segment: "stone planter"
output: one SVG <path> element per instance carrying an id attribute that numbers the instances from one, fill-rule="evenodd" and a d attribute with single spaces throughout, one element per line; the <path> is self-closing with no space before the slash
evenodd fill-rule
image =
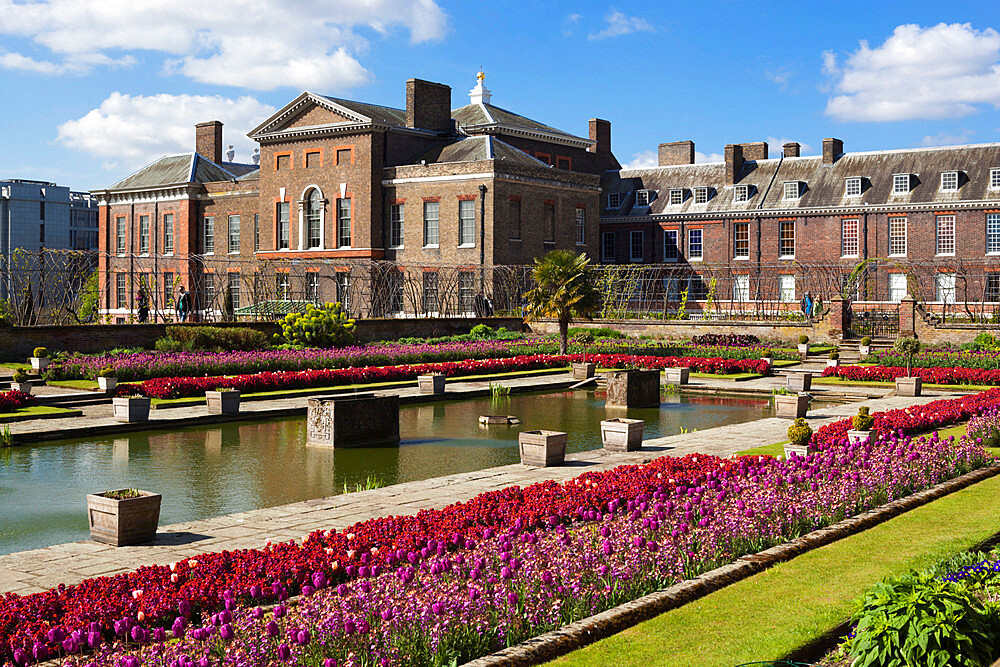
<path id="1" fill-rule="evenodd" d="M 832 367 L 834 368 L 839 367 L 840 363 L 840 359 L 827 359 L 826 364 L 827 367 Z"/>
<path id="2" fill-rule="evenodd" d="M 895 380 L 897 396 L 916 397 L 921 395 L 922 387 L 922 380 L 918 377 L 900 377 Z"/>
<path id="3" fill-rule="evenodd" d="M 521 462 L 526 465 L 538 467 L 560 466 L 564 461 L 567 438 L 567 433 L 547 430 L 521 431 L 518 438 Z"/>
<path id="4" fill-rule="evenodd" d="M 783 446 L 785 458 L 790 458 L 793 454 L 797 456 L 804 457 L 812 453 L 812 449 L 807 445 L 796 445 L 791 443 L 787 443 Z"/>
<path id="5" fill-rule="evenodd" d="M 601 436 L 604 449 L 617 452 L 630 451 L 636 451 L 641 449 L 644 429 L 644 421 L 638 419 L 616 418 L 601 421 Z"/>
<path id="6" fill-rule="evenodd" d="M 666 368 L 664 371 L 664 379 L 667 384 L 673 384 L 679 386 L 689 384 L 690 368 L 686 367 L 677 367 L 673 368 Z"/>
<path id="7" fill-rule="evenodd" d="M 141 496 L 119 500 L 107 497 L 103 494 L 87 494 L 88 517 L 91 539 L 95 541 L 116 546 L 121 546 L 152 542 L 155 538 L 160 513 L 161 495 L 140 490 Z"/>
<path id="8" fill-rule="evenodd" d="M 870 429 L 865 431 L 852 429 L 847 432 L 850 444 L 863 444 L 867 442 L 871 439 L 873 433 Z"/>
<path id="9" fill-rule="evenodd" d="M 860 345 L 859 346 L 859 353 L 861 357 L 864 357 L 870 354 L 870 346 Z"/>
<path id="10" fill-rule="evenodd" d="M 418 375 L 418 388 L 420 394 L 443 394 L 445 391 L 445 375 L 441 374 Z"/>
<path id="11" fill-rule="evenodd" d="M 396 446 L 399 442 L 399 395 L 374 393 L 369 392 L 329 397 L 308 398 L 307 421 L 307 445 L 325 446 L 337 448 L 353 447 Z"/>
<path id="12" fill-rule="evenodd" d="M 228 391 L 206 391 L 206 402 L 208 409 L 211 414 L 238 414 L 240 410 L 240 399 L 241 395 L 239 390 L 232 390 Z"/>
<path id="13" fill-rule="evenodd" d="M 606 403 L 607 407 L 622 407 L 631 408 L 658 407 L 660 403 L 660 371 L 647 369 L 639 370 L 612 370 L 606 374 L 607 382 Z"/>
<path id="14" fill-rule="evenodd" d="M 31 383 L 27 381 L 23 382 L 13 382 L 9 383 L 12 390 L 21 392 L 27 394 L 31 394 L 32 388 Z"/>
<path id="15" fill-rule="evenodd" d="M 788 394 L 786 395 L 775 395 L 774 400 L 777 417 L 793 419 L 806 416 L 808 410 L 809 396 L 802 394 Z"/>
<path id="16" fill-rule="evenodd" d="M 131 423 L 148 421 L 151 399 L 147 397 L 114 397 L 113 401 L 114 419 L 119 422 L 127 422 Z"/>
<path id="17" fill-rule="evenodd" d="M 32 369 L 36 372 L 43 372 L 48 366 L 51 360 L 47 357 L 29 357 Z"/>
<path id="18" fill-rule="evenodd" d="M 811 387 L 812 373 L 805 372 L 807 373 L 793 373 L 786 376 L 786 387 L 788 391 L 797 392 L 809 391 Z"/>
<path id="19" fill-rule="evenodd" d="M 582 362 L 580 363 L 572 363 L 572 369 L 573 379 L 580 380 L 591 378 L 595 375 L 596 364 L 588 362 Z"/>
<path id="20" fill-rule="evenodd" d="M 100 390 L 106 394 L 112 394 L 116 388 L 117 382 L 117 377 L 105 377 L 99 376 L 97 380 Z"/>
<path id="21" fill-rule="evenodd" d="M 797 346 L 799 354 L 804 357 L 808 356 L 809 348 L 808 344 L 798 344 Z"/>
<path id="22" fill-rule="evenodd" d="M 520 419 L 513 415 L 481 415 L 479 418 L 478 423 L 485 426 L 496 425 L 514 425 L 522 423 Z"/>

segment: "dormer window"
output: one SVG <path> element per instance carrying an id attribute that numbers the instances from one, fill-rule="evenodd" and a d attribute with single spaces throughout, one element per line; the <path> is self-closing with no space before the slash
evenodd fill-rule
<path id="1" fill-rule="evenodd" d="M 709 196 L 709 187 L 699 187 L 694 189 L 694 204 L 703 204 L 708 202 Z"/>
<path id="2" fill-rule="evenodd" d="M 954 192 L 958 190 L 959 180 L 959 171 L 947 171 L 941 173 L 940 191 Z"/>
<path id="3" fill-rule="evenodd" d="M 801 195 L 801 181 L 790 181 L 784 183 L 783 196 L 784 200 L 798 199 Z"/>
<path id="4" fill-rule="evenodd" d="M 893 177 L 893 185 L 892 194 L 906 194 L 910 192 L 911 186 L 911 174 L 895 174 Z"/>
<path id="5" fill-rule="evenodd" d="M 1000 189 L 1000 168 L 994 168 L 990 170 L 990 182 L 989 189 Z"/>
<path id="6" fill-rule="evenodd" d="M 684 199 L 684 190 L 679 188 L 675 188 L 669 190 L 669 204 L 674 205 L 678 205 L 683 203 Z"/>
<path id="7" fill-rule="evenodd" d="M 750 197 L 750 186 L 746 185 L 737 185 L 734 189 L 734 203 L 748 202 Z"/>
<path id="8" fill-rule="evenodd" d="M 845 197 L 856 197 L 862 195 L 862 179 L 859 177 L 852 177 L 845 179 Z"/>
<path id="9" fill-rule="evenodd" d="M 607 209 L 619 209 L 621 206 L 622 197 L 622 193 L 618 192 L 609 192 L 607 200 Z"/>
<path id="10" fill-rule="evenodd" d="M 651 194 L 649 190 L 636 190 L 636 207 L 648 207 L 651 199 Z"/>

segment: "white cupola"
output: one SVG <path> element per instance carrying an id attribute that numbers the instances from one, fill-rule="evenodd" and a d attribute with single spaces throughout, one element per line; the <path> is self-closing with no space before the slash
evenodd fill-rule
<path id="1" fill-rule="evenodd" d="M 477 73 L 477 84 L 470 92 L 470 100 L 471 104 L 490 104 L 491 96 L 491 92 L 485 88 L 484 83 L 485 76 L 484 72 L 481 71 Z"/>

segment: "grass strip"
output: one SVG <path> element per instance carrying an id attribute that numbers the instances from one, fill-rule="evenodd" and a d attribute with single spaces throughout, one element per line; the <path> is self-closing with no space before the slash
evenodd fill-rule
<path id="1" fill-rule="evenodd" d="M 746 662 L 778 659 L 833 630 L 851 614 L 853 602 L 866 588 L 884 578 L 921 567 L 966 550 L 1000 531 L 1000 514 L 995 511 L 1000 478 L 995 476 L 905 513 L 868 530 L 812 551 L 549 663 L 559 665 L 716 665 L 728 667 Z"/>
<path id="2" fill-rule="evenodd" d="M 83 411 L 76 409 L 69 409 L 43 405 L 41 406 L 31 406 L 19 409 L 14 412 L 0 413 L 0 423 L 8 423 L 48 417 L 60 417 L 81 416 Z"/>
<path id="3" fill-rule="evenodd" d="M 82 379 L 84 380 L 60 380 L 46 381 L 47 386 L 88 390 L 97 391 L 99 387 L 96 381 Z"/>
<path id="4" fill-rule="evenodd" d="M 874 380 L 862 381 L 854 381 L 832 376 L 825 377 L 813 377 L 812 382 L 816 384 L 844 385 L 851 386 L 894 387 L 896 383 L 889 381 L 878 381 Z M 927 389 L 950 390 L 954 390 L 959 389 L 973 391 L 982 391 L 996 388 L 996 385 L 952 384 L 932 384 L 924 383 L 922 386 Z"/>

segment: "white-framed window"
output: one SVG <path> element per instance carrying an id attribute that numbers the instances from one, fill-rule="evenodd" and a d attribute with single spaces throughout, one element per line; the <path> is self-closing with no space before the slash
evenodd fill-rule
<path id="1" fill-rule="evenodd" d="M 288 249 L 290 241 L 289 206 L 291 205 L 287 202 L 281 202 L 277 204 L 278 232 L 277 249 Z"/>
<path id="2" fill-rule="evenodd" d="M 438 312 L 438 298 L 439 276 L 438 271 L 425 271 L 422 276 L 423 298 L 423 310 L 428 313 Z"/>
<path id="3" fill-rule="evenodd" d="M 254 213 L 254 252 L 260 251 L 260 218 L 259 213 Z"/>
<path id="4" fill-rule="evenodd" d="M 310 192 L 306 201 L 305 210 L 307 248 L 320 248 L 322 243 L 321 224 L 323 205 L 319 190 L 314 188 Z"/>
<path id="5" fill-rule="evenodd" d="M 166 255 L 174 252 L 174 213 L 166 213 L 163 218 L 164 228 L 164 235 L 163 250 Z"/>
<path id="6" fill-rule="evenodd" d="M 779 298 L 782 303 L 790 303 L 796 301 L 795 276 L 793 275 L 779 275 Z"/>
<path id="7" fill-rule="evenodd" d="M 576 240 L 577 245 L 586 245 L 586 209 L 582 207 L 578 207 L 575 209 L 576 231 L 577 231 Z"/>
<path id="8" fill-rule="evenodd" d="M 651 200 L 650 191 L 648 190 L 642 189 L 636 191 L 636 207 L 648 207 Z"/>
<path id="9" fill-rule="evenodd" d="M 609 192 L 607 198 L 607 209 L 619 209 L 621 206 L 622 197 L 622 193 L 618 192 Z"/>
<path id="10" fill-rule="evenodd" d="M 936 218 L 936 255 L 955 255 L 955 215 L 938 215 Z"/>
<path id="11" fill-rule="evenodd" d="M 404 243 L 404 228 L 405 204 L 390 204 L 390 246 L 397 248 L 403 247 Z"/>
<path id="12" fill-rule="evenodd" d="M 165 272 L 163 275 L 163 308 L 169 308 L 173 306 L 174 278 L 174 272 Z"/>
<path id="13" fill-rule="evenodd" d="M 740 203 L 749 201 L 750 186 L 746 185 L 738 185 L 734 187 L 734 197 L 733 201 L 736 203 Z"/>
<path id="14" fill-rule="evenodd" d="M 281 300 L 290 300 L 290 286 L 289 282 L 290 278 L 287 273 L 278 273 L 276 276 L 276 299 Z"/>
<path id="15" fill-rule="evenodd" d="M 907 290 L 907 285 L 906 274 L 902 273 L 892 273 L 888 275 L 888 292 L 889 302 L 898 303 L 906 296 Z"/>
<path id="16" fill-rule="evenodd" d="M 1000 214 L 996 213 L 988 213 L 986 216 L 986 250 L 987 254 L 1000 254 Z"/>
<path id="17" fill-rule="evenodd" d="M 783 195 L 783 199 L 788 200 L 800 198 L 800 181 L 790 181 L 788 182 L 784 182 Z"/>
<path id="18" fill-rule="evenodd" d="M 1000 168 L 992 168 L 990 171 L 990 176 L 989 189 L 1000 189 Z"/>
<path id="19" fill-rule="evenodd" d="M 842 257 L 857 257 L 859 253 L 859 219 L 842 219 Z"/>
<path id="20" fill-rule="evenodd" d="M 424 246 L 438 247 L 439 243 L 439 202 L 424 202 L 423 212 L 424 214 Z"/>
<path id="21" fill-rule="evenodd" d="M 664 230 L 663 235 L 663 256 L 664 262 L 675 262 L 679 260 L 678 234 L 678 230 Z"/>
<path id="22" fill-rule="evenodd" d="M 1000 272 L 990 272 L 986 274 L 985 301 L 993 303 L 1000 302 Z"/>
<path id="23" fill-rule="evenodd" d="M 475 277 L 473 271 L 460 271 L 458 278 L 458 299 L 459 311 L 463 313 L 473 313 L 475 309 L 474 302 L 474 283 Z"/>
<path id="24" fill-rule="evenodd" d="M 794 259 L 795 255 L 795 225 L 794 221 L 781 221 L 779 224 L 779 258 L 784 259 Z"/>
<path id="25" fill-rule="evenodd" d="M 642 262 L 644 258 L 644 232 L 640 230 L 634 230 L 630 232 L 630 262 Z"/>
<path id="26" fill-rule="evenodd" d="M 905 194 L 909 192 L 911 187 L 911 174 L 894 174 L 893 179 L 893 185 L 892 194 Z"/>
<path id="27" fill-rule="evenodd" d="M 306 274 L 306 286 L 305 295 L 307 300 L 316 303 L 319 299 L 319 274 L 315 272 L 310 272 Z"/>
<path id="28" fill-rule="evenodd" d="M 744 275 L 735 275 L 733 282 L 733 300 L 743 302 L 750 301 L 750 283 L 748 275 L 742 274 Z"/>
<path id="29" fill-rule="evenodd" d="M 603 232 L 601 236 L 601 254 L 602 262 L 607 263 L 615 263 L 616 259 L 616 232 Z"/>
<path id="30" fill-rule="evenodd" d="M 674 188 L 669 190 L 669 204 L 674 205 L 678 205 L 683 203 L 684 199 L 684 190 L 680 188 Z"/>
<path id="31" fill-rule="evenodd" d="M 475 200 L 459 200 L 459 237 L 458 241 L 460 246 L 475 246 Z"/>
<path id="32" fill-rule="evenodd" d="M 124 216 L 116 217 L 116 251 L 118 255 L 125 255 L 127 247 L 126 236 L 126 225 Z"/>
<path id="33" fill-rule="evenodd" d="M 734 259 L 749 259 L 750 251 L 750 222 L 738 222 L 733 224 L 733 253 Z"/>
<path id="34" fill-rule="evenodd" d="M 116 307 L 120 309 L 128 307 L 127 280 L 127 275 L 124 273 L 118 273 L 116 276 Z"/>
<path id="35" fill-rule="evenodd" d="M 234 254 L 240 252 L 240 233 L 241 219 L 239 215 L 228 215 L 228 252 Z"/>
<path id="36" fill-rule="evenodd" d="M 687 241 L 687 258 L 690 260 L 701 260 L 703 257 L 703 234 L 702 229 L 689 229 Z"/>
<path id="37" fill-rule="evenodd" d="M 859 177 L 851 177 L 845 179 L 845 197 L 856 197 L 862 195 L 862 179 Z"/>
<path id="38" fill-rule="evenodd" d="M 890 256 L 902 257 L 907 255 L 908 248 L 907 237 L 907 218 L 903 217 L 889 217 L 889 252 Z"/>
<path id="39" fill-rule="evenodd" d="M 203 219 L 203 249 L 206 254 L 214 253 L 214 233 L 215 229 L 213 216 L 208 216 Z"/>
<path id="40" fill-rule="evenodd" d="M 202 275 L 201 294 L 201 298 L 202 302 L 201 309 L 207 313 L 214 303 L 215 299 L 215 287 L 214 274 L 207 273 Z"/>
<path id="41" fill-rule="evenodd" d="M 351 228 L 352 224 L 352 198 L 341 198 L 337 200 L 337 225 L 338 247 L 351 247 L 352 243 L 352 232 Z"/>
<path id="42" fill-rule="evenodd" d="M 147 215 L 141 215 L 139 219 L 139 253 L 148 253 L 150 246 L 150 217 Z"/>
<path id="43" fill-rule="evenodd" d="M 240 283 L 241 279 L 239 273 L 230 273 L 228 276 L 228 292 L 231 302 L 233 310 L 240 308 Z"/>
<path id="44" fill-rule="evenodd" d="M 708 202 L 709 196 L 709 187 L 699 187 L 694 189 L 694 204 L 703 204 Z"/>
<path id="45" fill-rule="evenodd" d="M 951 304 L 955 303 L 956 291 L 956 273 L 937 273 L 935 277 L 935 298 L 937 302 Z"/>
<path id="46" fill-rule="evenodd" d="M 941 173 L 940 191 L 944 191 L 953 192 L 958 190 L 959 180 L 959 171 L 947 171 Z"/>
<path id="47" fill-rule="evenodd" d="M 350 312 L 351 279 L 349 271 L 340 271 L 336 273 L 336 301 L 340 303 L 345 311 Z"/>

